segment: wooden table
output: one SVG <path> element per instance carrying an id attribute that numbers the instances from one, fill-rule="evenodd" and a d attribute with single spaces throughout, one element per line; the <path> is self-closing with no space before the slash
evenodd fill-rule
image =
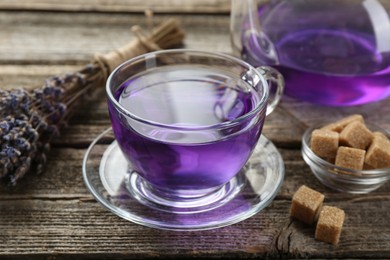
<path id="1" fill-rule="evenodd" d="M 228 227 L 208 231 L 188 232 L 165 231 L 144 227 L 120 218 L 100 206 L 85 187 L 82 177 L 82 160 L 88 146 L 97 135 L 110 126 L 104 95 L 85 103 L 55 141 L 49 155 L 46 170 L 40 175 L 31 172 L 13 188 L 0 186 L 0 256 L 19 259 L 44 258 L 52 259 L 71 258 L 139 258 L 152 257 L 273 258 L 390 258 L 390 182 L 370 194 L 354 195 L 336 192 L 322 185 L 313 175 L 301 157 L 300 144 L 303 131 L 316 121 L 335 119 L 354 113 L 360 113 L 384 128 L 390 129 L 390 99 L 364 106 L 349 108 L 324 108 L 284 97 L 281 104 L 267 120 L 263 132 L 278 148 L 284 159 L 286 171 L 284 184 L 273 202 L 254 217 Z M 0 85 L 6 87 L 41 85 L 45 78 L 78 69 L 89 62 L 94 53 L 111 51 L 132 39 L 130 28 L 133 24 L 144 24 L 143 10 L 150 6 L 155 12 L 155 23 L 172 16 L 179 19 L 186 34 L 185 47 L 203 50 L 230 53 L 229 28 L 229 0 L 176 1 L 98 0 L 40 0 L 0 0 Z M 314 229 L 289 218 L 289 209 L 293 193 L 303 183 L 325 194 L 327 203 L 344 209 L 347 215 L 339 246 L 334 246 L 314 240 Z"/>

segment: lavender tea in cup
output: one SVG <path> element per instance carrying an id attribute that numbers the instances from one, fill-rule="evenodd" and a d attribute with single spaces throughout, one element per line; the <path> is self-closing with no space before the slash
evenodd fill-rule
<path id="1" fill-rule="evenodd" d="M 163 205 L 184 208 L 179 212 L 192 213 L 191 209 L 207 209 L 207 205 L 223 198 L 220 190 L 229 183 L 231 189 L 240 189 L 240 181 L 232 181 L 248 160 L 260 136 L 268 108 L 269 114 L 280 99 L 280 91 L 276 91 L 276 96 L 270 97 L 267 80 L 277 82 L 277 88 L 282 89 L 283 83 L 278 73 L 267 68 L 257 69 L 238 59 L 226 55 L 184 50 L 171 50 L 151 53 L 135 58 L 119 66 L 111 75 L 107 83 L 108 107 L 114 133 L 119 146 L 131 166 L 129 190 L 138 194 L 143 203 L 157 207 Z"/>

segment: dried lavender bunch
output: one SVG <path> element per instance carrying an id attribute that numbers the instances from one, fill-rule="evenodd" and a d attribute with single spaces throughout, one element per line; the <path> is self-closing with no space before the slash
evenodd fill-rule
<path id="1" fill-rule="evenodd" d="M 60 133 L 60 129 L 67 121 L 81 99 L 86 93 L 95 91 L 96 87 L 101 86 L 108 75 L 116 66 L 128 59 L 149 51 L 174 47 L 182 44 L 184 33 L 178 26 L 178 21 L 171 19 L 157 26 L 151 35 L 145 36 L 139 26 L 134 26 L 133 31 L 137 39 L 118 49 L 104 55 L 97 55 L 91 63 L 78 72 L 52 77 L 46 80 L 43 86 L 29 91 L 25 89 L 5 90 L 0 89 L 0 179 L 6 180 L 13 185 L 27 173 L 32 170 L 40 173 L 46 161 L 46 154 L 50 148 L 50 141 Z"/>
<path id="2" fill-rule="evenodd" d="M 84 93 L 89 90 L 92 85 L 87 82 L 88 74 L 77 72 L 76 73 L 57 76 L 47 79 L 42 87 L 28 91 L 24 89 L 17 89 L 9 91 L 4 90 L 0 90 L 0 140 L 1 144 L 0 157 L 0 178 L 8 179 L 13 185 L 28 172 L 32 168 L 39 173 L 42 169 L 46 161 L 46 154 L 50 147 L 50 142 L 52 138 L 58 135 L 60 127 L 66 122 L 67 118 L 75 104 L 75 101 Z M 87 72 L 88 67 L 82 71 Z"/>

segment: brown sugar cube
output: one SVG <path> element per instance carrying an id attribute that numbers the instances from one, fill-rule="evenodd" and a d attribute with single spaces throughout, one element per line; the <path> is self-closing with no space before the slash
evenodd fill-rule
<path id="1" fill-rule="evenodd" d="M 321 207 L 324 200 L 324 195 L 304 185 L 302 185 L 296 192 L 293 197 L 290 212 L 291 217 L 295 218 L 307 224 L 312 225 L 316 221 L 318 216 L 318 212 Z"/>
<path id="2" fill-rule="evenodd" d="M 334 245 L 338 244 L 342 229 L 345 217 L 345 213 L 343 210 L 336 207 L 324 206 L 321 211 L 319 217 L 316 228 L 315 233 L 315 239 L 329 243 Z"/>
<path id="3" fill-rule="evenodd" d="M 313 152 L 320 157 L 327 158 L 331 158 L 329 159 L 335 158 L 339 143 L 339 133 L 332 131 L 317 129 L 313 131 L 311 136 L 310 147 Z"/>
<path id="4" fill-rule="evenodd" d="M 366 167 L 369 168 L 378 169 L 388 167 L 390 166 L 390 140 L 383 134 L 379 132 L 375 132 L 373 140 L 370 146 L 367 151 L 365 158 L 365 163 L 370 167 Z"/>
<path id="5" fill-rule="evenodd" d="M 341 131 L 340 136 L 339 143 L 342 145 L 360 149 L 365 149 L 370 145 L 373 138 L 373 135 L 371 131 L 362 123 L 358 121 L 354 121 L 349 124 Z"/>
<path id="6" fill-rule="evenodd" d="M 360 122 L 364 124 L 364 119 L 362 115 L 358 114 L 354 114 L 354 115 L 349 116 L 332 123 L 328 124 L 320 129 L 333 131 L 337 132 L 341 132 L 344 128 L 347 125 L 352 122 L 356 121 Z"/>
<path id="7" fill-rule="evenodd" d="M 342 167 L 343 167 L 356 170 L 362 170 L 363 168 L 365 157 L 366 151 L 364 150 L 355 148 L 340 146 L 337 151 L 335 162 L 335 165 Z"/>

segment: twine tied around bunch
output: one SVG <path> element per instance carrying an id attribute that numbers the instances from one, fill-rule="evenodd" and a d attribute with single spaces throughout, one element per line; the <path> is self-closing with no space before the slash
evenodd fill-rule
<path id="1" fill-rule="evenodd" d="M 181 44 L 184 37 L 184 33 L 178 26 L 177 20 L 169 19 L 156 28 L 150 35 L 146 35 L 140 26 L 136 25 L 131 28 L 132 33 L 135 35 L 136 39 L 135 39 L 126 45 L 106 54 L 96 54 L 94 57 L 93 63 L 97 64 L 101 69 L 101 71 L 105 80 L 113 70 L 120 64 L 129 59 L 148 52 L 169 48 L 173 46 Z"/>

